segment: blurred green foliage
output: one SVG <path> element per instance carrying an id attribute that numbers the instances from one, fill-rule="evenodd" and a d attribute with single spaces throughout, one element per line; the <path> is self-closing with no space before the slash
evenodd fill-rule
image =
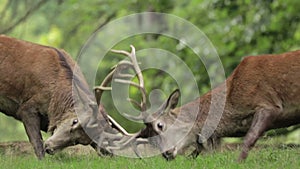
<path id="1" fill-rule="evenodd" d="M 204 32 L 216 49 L 222 62 L 227 76 L 232 72 L 244 56 L 268 53 L 279 53 L 299 49 L 300 31 L 300 1 L 290 0 L 211 0 L 192 0 L 188 1 L 174 0 L 151 0 L 145 1 L 129 0 L 125 1 L 105 0 L 91 0 L 87 1 L 69 0 L 28 0 L 24 1 L 12 0 L 0 0 L 0 33 L 9 35 L 21 39 L 65 49 L 76 59 L 81 49 L 90 36 L 97 30 L 107 23 L 121 17 L 140 12 L 160 12 L 172 14 L 190 22 Z M 200 95 L 211 89 L 207 71 L 214 72 L 216 68 L 205 68 L 194 52 L 188 46 L 182 45 L 179 40 L 164 36 L 151 35 L 139 35 L 127 38 L 117 44 L 114 48 L 127 50 L 132 43 L 138 50 L 150 48 L 158 48 L 166 50 L 178 56 L 186 63 L 193 73 L 198 84 Z M 147 92 L 159 87 L 165 94 L 162 100 L 177 87 L 176 82 L 165 73 L 147 69 L 144 73 Z M 102 101 L 108 112 L 130 131 L 135 131 L 143 125 L 130 122 L 120 116 L 115 109 L 109 92 L 104 94 Z M 104 77 L 108 73 L 110 68 L 123 58 L 109 53 L 103 59 L 98 71 L 95 85 L 100 84 Z M 188 96 L 195 91 L 190 90 L 187 83 L 181 95 Z M 10 124 L 1 120 L 0 128 L 11 128 L 15 123 Z M 1 136 L 12 134 L 10 130 L 1 130 Z M 138 98 L 138 91 L 132 89 L 130 95 Z M 166 29 L 176 29 L 171 25 L 167 25 Z M 174 73 L 184 73 L 177 69 Z M 104 43 L 109 39 L 103 39 Z"/>

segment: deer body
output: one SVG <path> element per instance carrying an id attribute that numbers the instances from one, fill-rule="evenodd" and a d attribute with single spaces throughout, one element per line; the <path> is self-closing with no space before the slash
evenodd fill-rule
<path id="1" fill-rule="evenodd" d="M 223 119 L 221 119 L 220 128 L 226 129 L 226 126 L 230 126 L 230 122 L 236 125 L 235 130 L 231 129 L 220 132 L 221 137 L 223 132 L 225 136 L 236 136 L 235 133 L 242 132 L 248 132 L 244 130 L 249 128 L 254 117 L 255 116 L 261 117 L 261 114 L 269 115 L 268 120 L 259 122 L 259 120 L 257 125 L 263 125 L 260 123 L 269 123 L 265 130 L 290 126 L 300 122 L 300 55 L 300 51 L 288 53 L 280 55 L 266 55 L 255 57 L 256 56 L 248 57 L 243 60 L 230 77 L 226 80 L 227 86 L 226 104 L 224 112 Z M 234 131 L 233 133 L 229 131 Z"/>
<path id="2" fill-rule="evenodd" d="M 246 57 L 238 66 L 223 84 L 197 99 L 178 108 L 175 108 L 180 95 L 179 91 L 172 93 L 165 105 L 165 109 L 159 111 L 154 114 L 160 114 L 160 117 L 148 124 L 145 130 L 154 131 L 158 134 L 170 125 L 171 116 L 182 114 L 188 118 L 196 114 L 196 122 L 186 138 L 172 148 L 163 153 L 167 159 L 171 159 L 175 157 L 177 153 L 183 150 L 188 146 L 196 143 L 197 147 L 193 154 L 197 156 L 203 147 L 203 141 L 200 133 L 208 116 L 211 103 L 216 102 L 214 110 L 222 108 L 219 98 L 226 97 L 225 106 L 220 121 L 216 118 L 211 118 L 207 125 L 219 124 L 214 132 L 207 140 L 209 143 L 222 137 L 235 136 L 245 136 L 242 151 L 239 157 L 240 162 L 246 158 L 250 149 L 264 132 L 271 129 L 286 127 L 300 123 L 300 50 L 277 55 L 266 55 Z M 162 146 L 165 146 L 164 142 L 173 138 L 161 138 L 160 147 L 165 150 Z M 212 94 L 216 95 L 217 100 L 212 100 Z M 164 127 L 157 127 L 158 124 Z M 167 106 L 171 109 L 166 110 Z M 174 104 L 169 107 L 168 104 Z M 222 90 L 226 87 L 226 90 Z"/>
<path id="3" fill-rule="evenodd" d="M 102 153 L 111 153 L 104 147 L 111 145 L 106 142 L 122 141 L 123 135 L 129 135 L 122 127 L 115 122 L 109 121 L 109 116 L 98 100 L 99 108 L 94 100 L 94 95 L 89 89 L 89 87 L 82 73 L 74 61 L 68 53 L 62 50 L 25 41 L 9 37 L 4 35 L 0 35 L 0 112 L 13 117 L 18 120 L 22 121 L 29 139 L 35 151 L 36 156 L 41 159 L 45 156 L 45 152 L 52 154 L 68 146 L 79 144 L 87 145 L 89 144 L 95 148 L 101 156 Z M 52 135 L 43 143 L 42 136 L 40 130 L 50 132 Z M 92 138 L 86 133 L 87 129 L 94 138 Z"/>

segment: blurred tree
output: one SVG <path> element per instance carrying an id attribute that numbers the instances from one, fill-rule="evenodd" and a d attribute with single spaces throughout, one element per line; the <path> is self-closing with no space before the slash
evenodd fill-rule
<path id="1" fill-rule="evenodd" d="M 0 19 L 2 27 L 0 29 L 0 33 L 7 33 L 11 31 L 16 27 L 23 22 L 24 22 L 35 12 L 48 1 L 44 0 L 41 0 L 37 2 L 32 0 L 26 1 L 20 1 L 22 2 L 15 0 L 5 0 L 0 4 L 5 4 L 2 9 L 0 16 Z"/>

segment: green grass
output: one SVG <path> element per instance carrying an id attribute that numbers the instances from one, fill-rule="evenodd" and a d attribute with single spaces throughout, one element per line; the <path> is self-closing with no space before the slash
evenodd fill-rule
<path id="1" fill-rule="evenodd" d="M 289 168 L 294 169 L 300 167 L 300 148 L 280 147 L 274 148 L 270 146 L 265 148 L 256 149 L 250 152 L 250 154 L 246 161 L 240 164 L 235 161 L 239 152 L 238 150 L 232 151 L 227 150 L 222 152 L 211 153 L 198 156 L 198 159 L 189 159 L 180 155 L 174 161 L 165 161 L 161 156 L 143 159 L 133 159 L 121 157 L 108 157 L 102 158 L 95 155 L 85 155 L 81 156 L 77 155 L 70 155 L 62 152 L 53 156 L 47 155 L 45 159 L 39 162 L 33 155 L 22 155 L 18 156 L 12 155 L 0 155 L 0 168 L 5 169 L 44 169 L 48 168 L 55 169 L 81 169 L 85 168 L 90 169 L 96 168 L 111 169 L 161 169 L 188 169 L 192 168 L 203 169 L 207 168 L 210 169 L 220 168 L 233 169 L 242 168 L 257 169 L 261 168 L 264 169 Z"/>

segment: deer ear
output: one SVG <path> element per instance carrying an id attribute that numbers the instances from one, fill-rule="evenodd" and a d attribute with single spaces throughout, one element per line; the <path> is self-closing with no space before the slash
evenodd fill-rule
<path id="1" fill-rule="evenodd" d="M 169 97 L 167 100 L 167 101 L 164 102 L 158 110 L 158 111 L 154 113 L 150 116 L 145 116 L 147 117 L 146 120 L 143 121 L 146 123 L 148 123 L 153 121 L 159 117 L 160 116 L 166 113 L 168 113 L 177 106 L 180 96 L 180 92 L 177 88 Z"/>
<path id="2" fill-rule="evenodd" d="M 165 107 L 165 111 L 163 112 L 168 112 L 172 109 L 176 108 L 177 105 L 180 97 L 180 93 L 179 89 L 176 89 L 176 90 L 172 92 L 167 101 Z"/>

